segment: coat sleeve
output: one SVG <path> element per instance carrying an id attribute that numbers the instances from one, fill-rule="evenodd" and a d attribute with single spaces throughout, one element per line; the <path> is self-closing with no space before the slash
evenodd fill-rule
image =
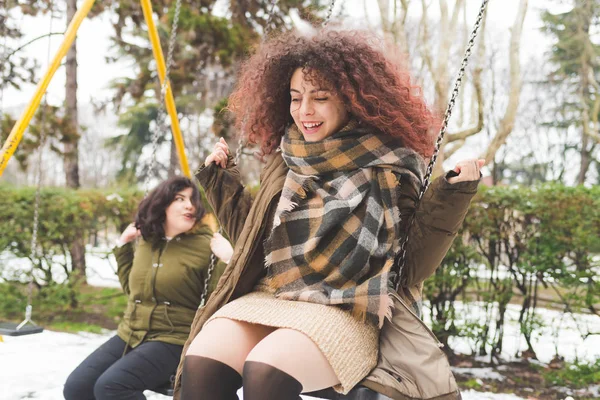
<path id="1" fill-rule="evenodd" d="M 128 243 L 127 243 L 120 247 L 116 247 L 113 249 L 113 253 L 115 256 L 117 264 L 117 272 L 118 278 L 125 294 L 129 296 L 130 292 L 129 287 L 129 276 L 133 264 L 134 254 L 134 245 L 133 241 Z"/>
<path id="2" fill-rule="evenodd" d="M 420 283 L 433 274 L 444 258 L 465 218 L 472 198 L 476 194 L 479 181 L 462 182 L 451 184 L 447 181 L 447 176 L 440 176 L 431 185 L 423 197 L 415 216 L 415 220 L 409 231 L 409 238 L 405 265 L 401 274 L 401 282 L 403 286 L 411 287 Z M 402 232 L 404 237 L 411 215 L 414 211 L 420 189 L 406 184 L 400 204 L 401 216 L 404 225 Z"/>
<path id="3" fill-rule="evenodd" d="M 217 166 L 213 163 L 208 166 L 202 165 L 195 174 L 196 178 L 205 191 L 209 202 L 216 213 L 218 219 L 232 243 L 235 244 L 243 228 L 244 223 L 249 213 L 253 200 L 250 194 L 241 183 L 239 170 L 233 161 L 233 157 L 229 156 L 228 164 L 226 169 Z"/>

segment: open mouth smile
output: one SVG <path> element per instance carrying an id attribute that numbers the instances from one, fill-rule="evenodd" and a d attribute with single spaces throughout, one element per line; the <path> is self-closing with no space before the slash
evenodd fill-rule
<path id="1" fill-rule="evenodd" d="M 308 133 L 314 133 L 319 130 L 319 129 L 323 124 L 323 122 L 302 122 L 302 128 L 303 126 L 305 132 Z"/>

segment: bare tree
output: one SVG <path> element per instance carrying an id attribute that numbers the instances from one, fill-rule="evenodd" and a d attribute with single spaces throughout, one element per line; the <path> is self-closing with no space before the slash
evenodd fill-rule
<path id="1" fill-rule="evenodd" d="M 451 8 L 447 0 L 431 1 L 421 0 L 421 13 L 419 21 L 416 51 L 412 58 L 419 57 L 432 83 L 434 109 L 440 116 L 445 112 L 456 64 L 466 45 L 470 25 L 467 25 L 466 0 L 456 0 Z M 460 117 L 456 128 L 448 132 L 442 145 L 435 173 L 439 174 L 444 160 L 451 156 L 464 145 L 467 139 L 483 132 L 485 121 L 491 117 L 486 114 L 485 100 L 483 93 L 483 73 L 487 55 L 485 43 L 486 27 L 486 16 L 484 15 L 473 58 L 470 62 L 470 73 L 465 77 L 460 101 L 469 102 L 470 106 L 461 103 Z M 484 153 L 487 162 L 492 161 L 496 153 L 513 129 L 519 108 L 521 87 L 520 48 L 524 20 L 528 6 L 528 0 L 520 0 L 518 11 L 511 29 L 509 61 L 510 65 L 510 81 L 507 105 L 497 130 L 492 136 L 490 144 Z M 411 47 L 408 41 L 408 27 L 409 1 L 393 0 L 378 0 L 377 4 L 381 15 L 381 26 L 385 36 L 405 52 Z M 430 18 L 432 3 L 439 7 L 439 17 L 433 24 Z M 470 119 L 465 113 L 470 110 Z"/>
<path id="2" fill-rule="evenodd" d="M 66 64 L 65 110 L 66 114 L 66 118 L 70 120 L 71 127 L 70 131 L 74 133 L 69 140 L 64 143 L 64 166 L 66 177 L 66 186 L 75 189 L 80 188 L 79 172 L 78 141 L 79 143 L 78 122 L 77 97 L 77 57 L 76 42 L 73 43 L 67 55 Z M 79 236 L 71 245 L 69 250 L 71 255 L 73 272 L 80 278 L 85 278 L 85 250 L 83 237 Z M 77 0 L 67 0 L 67 27 L 77 11 Z"/>
<path id="3" fill-rule="evenodd" d="M 509 54 L 510 60 L 510 86 L 508 103 L 505 110 L 504 115 L 496 132 L 492 140 L 487 149 L 482 156 L 487 162 L 493 161 L 496 153 L 505 142 L 507 138 L 513 130 L 519 106 L 521 89 L 522 87 L 520 57 L 520 44 L 525 16 L 527 11 L 528 4 L 528 0 L 520 0 L 516 18 L 511 29 L 511 37 Z"/>

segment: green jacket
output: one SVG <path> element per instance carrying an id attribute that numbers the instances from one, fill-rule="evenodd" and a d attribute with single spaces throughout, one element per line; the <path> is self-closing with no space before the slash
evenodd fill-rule
<path id="1" fill-rule="evenodd" d="M 463 182 L 451 185 L 442 177 L 434 181 L 422 200 L 419 209 L 414 210 L 419 191 L 411 185 L 402 185 L 402 196 L 399 207 L 404 224 L 408 221 L 410 215 L 416 212 L 416 220 L 411 230 L 407 250 L 407 261 L 401 275 L 402 286 L 398 294 L 393 293 L 394 301 L 393 319 L 385 322 L 380 338 L 380 359 L 377 366 L 362 384 L 395 400 L 433 399 L 438 400 L 459 400 L 460 394 L 446 358 L 433 334 L 417 315 L 421 299 L 423 281 L 432 274 L 439 265 L 454 240 L 467 212 L 471 199 L 477 191 L 478 182 Z M 262 244 L 275 211 L 288 169 L 279 153 L 270 156 L 261 173 L 261 188 L 253 199 L 241 183 L 239 171 L 231 156 L 226 169 L 215 166 L 201 167 L 195 176 L 203 187 L 225 231 L 235 244 L 232 257 L 208 303 L 197 311 L 189 337 L 184 347 L 180 364 L 176 375 L 174 400 L 180 399 L 181 377 L 184 357 L 187 349 L 208 319 L 223 305 L 252 291 L 256 283 L 265 273 L 263 248 Z"/>
<path id="2" fill-rule="evenodd" d="M 114 249 L 118 267 L 117 274 L 122 287 L 128 298 L 128 302 L 124 317 L 118 327 L 117 335 L 133 348 L 145 341 L 154 340 L 177 345 L 183 345 L 188 337 L 192 321 L 199 306 L 204 288 L 204 282 L 210 263 L 210 242 L 212 235 L 211 229 L 205 225 L 199 225 L 190 231 L 163 242 L 158 248 L 153 250 L 150 244 L 142 239 L 138 240 L 137 247 L 131 242 Z M 209 295 L 214 288 L 225 267 L 224 262 L 216 262 L 209 284 Z"/>

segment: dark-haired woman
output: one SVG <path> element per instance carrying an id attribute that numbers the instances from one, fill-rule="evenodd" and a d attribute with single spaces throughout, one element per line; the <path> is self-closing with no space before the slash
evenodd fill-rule
<path id="1" fill-rule="evenodd" d="M 129 300 L 125 315 L 118 327 L 117 335 L 107 341 L 84 360 L 68 377 L 63 391 L 66 400 L 145 399 L 142 391 L 167 385 L 177 367 L 184 343 L 190 332 L 190 327 L 204 291 L 212 291 L 225 265 L 222 261 L 217 264 L 207 288 L 205 282 L 210 263 L 211 254 L 210 243 L 213 236 L 211 228 L 202 222 L 205 211 L 202 206 L 198 189 L 190 179 L 183 177 L 175 177 L 161 183 L 139 205 L 134 223 L 127 227 L 120 237 L 114 250 L 118 266 L 117 274 L 122 287 Z"/>
<path id="2" fill-rule="evenodd" d="M 324 31 L 312 37 L 287 34 L 269 39 L 243 67 L 239 83 L 229 102 L 240 129 L 243 122 L 250 141 L 258 144 L 266 159 L 259 191 L 254 200 L 245 192 L 225 140 L 221 140 L 196 174 L 235 246 L 233 257 L 208 305 L 197 313 L 176 382 L 176 399 L 237 400 L 236 391 L 243 385 L 243 400 L 297 400 L 300 394 L 332 387 L 346 394 L 360 382 L 394 399 L 434 398 L 444 400 L 460 397 L 444 354 L 419 318 L 422 282 L 440 263 L 465 216 L 471 197 L 476 192 L 482 160 L 463 161 L 455 169 L 456 177 L 442 177 L 433 184 L 417 213 L 408 248 L 409 260 L 399 276 L 401 284 L 398 294 L 392 287 L 392 265 L 423 180 L 425 161 L 434 151 L 432 132 L 437 122 L 405 71 L 399 68 L 371 36 L 355 32 Z"/>

